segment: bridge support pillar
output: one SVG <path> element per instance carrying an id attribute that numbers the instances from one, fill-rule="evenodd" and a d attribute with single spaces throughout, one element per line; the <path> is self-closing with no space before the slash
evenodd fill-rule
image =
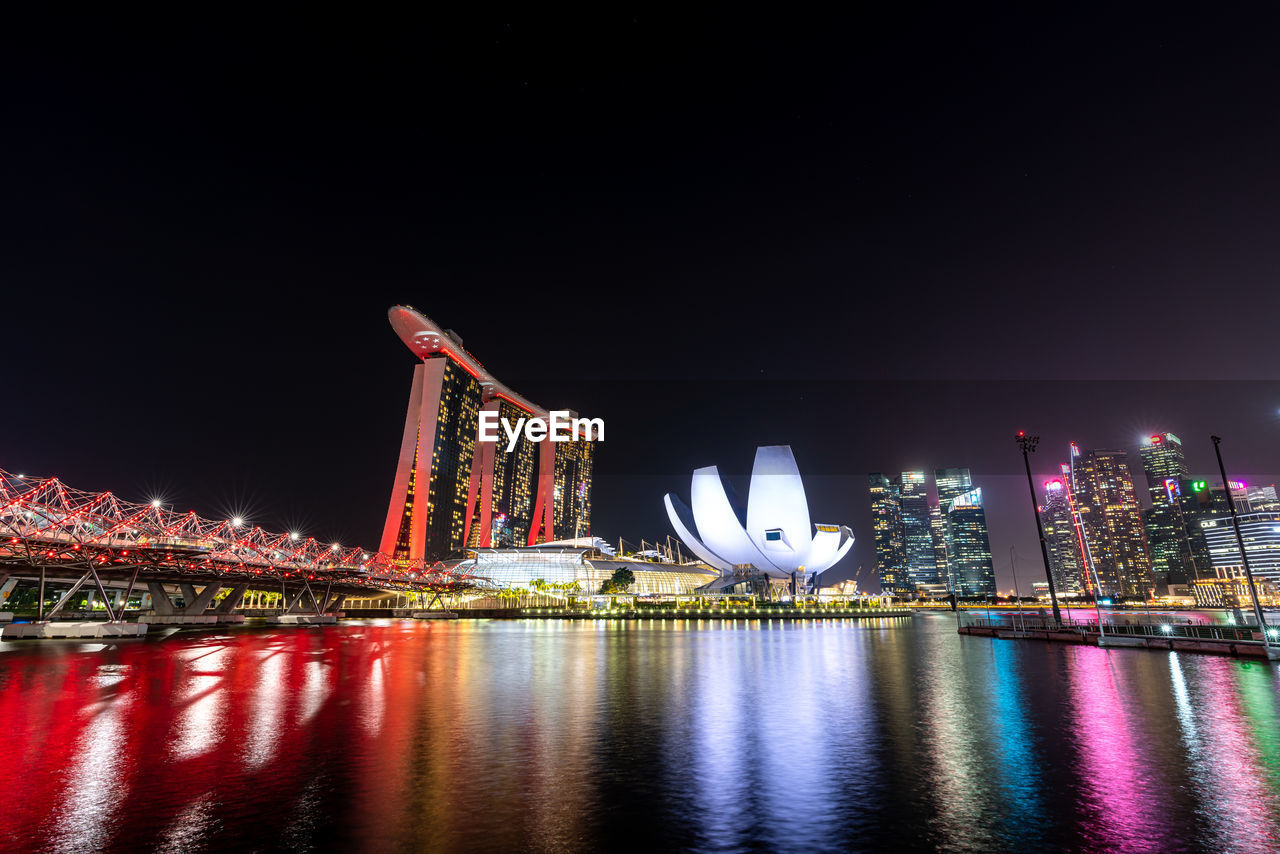
<path id="1" fill-rule="evenodd" d="M 91 588 L 86 595 L 85 612 L 87 613 L 92 612 L 95 599 L 95 591 Z"/>
<path id="2" fill-rule="evenodd" d="M 324 609 L 324 613 L 337 613 L 345 602 L 346 596 L 345 592 L 334 595 L 328 602 Z"/>
<path id="3" fill-rule="evenodd" d="M 218 614 L 223 615 L 229 615 L 238 607 L 245 593 L 248 589 L 248 583 L 244 582 L 239 584 L 232 588 L 230 592 L 215 609 Z"/>
<path id="4" fill-rule="evenodd" d="M 148 581 L 147 586 L 156 616 L 174 616 L 178 614 L 176 608 L 161 583 Z"/>
<path id="5" fill-rule="evenodd" d="M 206 586 L 192 599 L 187 599 L 184 614 L 191 616 L 198 616 L 204 614 L 221 588 L 221 583 L 213 582 Z"/>
<path id="6" fill-rule="evenodd" d="M 305 587 L 298 589 L 296 594 L 289 599 L 283 612 L 287 614 L 294 613 L 298 613 L 302 611 L 301 604 L 304 594 L 307 592 Z"/>
<path id="7" fill-rule="evenodd" d="M 50 621 L 91 578 L 91 572 L 85 572 L 63 595 L 51 610 L 41 616 L 41 621 Z"/>

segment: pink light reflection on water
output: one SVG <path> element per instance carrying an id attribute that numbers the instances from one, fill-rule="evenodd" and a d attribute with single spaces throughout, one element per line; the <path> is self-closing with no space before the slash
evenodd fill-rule
<path id="1" fill-rule="evenodd" d="M 1126 670 L 1116 668 L 1108 656 L 1141 654 L 1133 651 L 1113 651 L 1091 647 L 1075 647 L 1068 652 L 1074 659 L 1071 675 L 1071 696 L 1074 707 L 1074 728 L 1069 734 L 1077 748 L 1082 767 L 1081 834 L 1103 850 L 1139 852 L 1180 848 L 1178 839 L 1167 838 L 1168 829 L 1160 787 L 1154 784 L 1142 754 L 1142 704 L 1134 701 L 1139 689 L 1135 684 L 1118 685 Z"/>

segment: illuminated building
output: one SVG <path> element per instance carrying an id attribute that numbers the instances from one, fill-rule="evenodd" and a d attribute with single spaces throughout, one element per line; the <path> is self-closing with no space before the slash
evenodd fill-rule
<path id="1" fill-rule="evenodd" d="M 1067 486 L 1063 479 L 1054 479 L 1044 483 L 1045 498 L 1040 511 L 1052 575 L 1057 593 L 1079 595 L 1085 591 L 1084 563 Z"/>
<path id="2" fill-rule="evenodd" d="M 554 523 L 556 531 L 566 537 L 578 537 L 590 531 L 590 494 L 594 444 L 587 442 L 566 442 L 556 445 L 554 460 Z"/>
<path id="3" fill-rule="evenodd" d="M 380 549 L 398 560 L 442 559 L 467 547 L 529 545 L 589 531 L 591 462 L 593 453 L 590 440 L 533 443 L 522 435 L 510 453 L 504 443 L 478 441 L 479 412 L 494 412 L 513 425 L 526 417 L 548 418 L 549 413 L 502 384 L 462 346 L 461 340 L 409 306 L 393 306 L 388 313 L 392 328 L 422 363 L 415 366 L 398 463 Z M 554 492 L 560 455 L 574 463 L 565 466 L 563 478 L 577 498 L 568 512 L 559 513 Z M 579 531 L 562 530 L 572 518 Z"/>
<path id="4" fill-rule="evenodd" d="M 952 586 L 958 597 L 992 596 L 997 593 L 981 488 L 975 487 L 967 492 L 954 496 L 947 509 L 948 568 Z"/>
<path id="5" fill-rule="evenodd" d="M 871 473 L 869 479 L 873 533 L 877 575 L 882 591 L 900 596 L 910 596 L 913 592 L 906 570 L 906 558 L 899 486 L 883 473 Z"/>
<path id="6" fill-rule="evenodd" d="M 562 599 L 572 596 L 582 597 L 597 594 L 603 585 L 619 568 L 631 570 L 636 580 L 625 592 L 630 595 L 685 596 L 693 594 L 696 589 L 720 577 L 717 571 L 703 564 L 671 564 L 621 558 L 605 553 L 598 547 L 575 545 L 568 541 L 533 547 L 468 550 L 464 559 L 445 562 L 449 567 L 481 581 L 486 586 L 507 590 L 518 589 Z"/>
<path id="7" fill-rule="evenodd" d="M 1238 519 L 1240 531 L 1255 581 L 1273 587 L 1280 586 L 1280 512 L 1239 513 Z M 1214 577 L 1221 579 L 1243 578 L 1243 565 L 1230 516 L 1204 519 L 1200 524 L 1205 537 Z"/>
<path id="8" fill-rule="evenodd" d="M 930 517 L 926 474 L 922 471 L 903 472 L 897 482 L 899 499 L 901 508 L 902 533 L 907 581 L 914 592 L 923 585 L 935 585 L 946 580 L 940 576 L 936 561 Z"/>
<path id="9" fill-rule="evenodd" d="M 1160 433 L 1144 438 L 1139 451 L 1145 473 L 1151 504 L 1142 514 L 1154 584 L 1157 593 L 1164 594 L 1170 585 L 1187 585 L 1195 576 L 1189 540 L 1180 499 L 1182 484 L 1189 476 L 1180 438 L 1171 433 Z"/>
<path id="10" fill-rule="evenodd" d="M 882 590 L 901 596 L 913 596 L 926 586 L 948 583 L 945 573 L 945 548 L 942 552 L 943 562 L 939 563 L 934 519 L 938 514 L 930 504 L 927 491 L 927 475 L 921 471 L 909 471 L 891 479 L 882 473 L 870 473 L 869 480 L 876 548 L 876 567 Z"/>
<path id="11" fill-rule="evenodd" d="M 973 487 L 971 475 L 969 468 L 946 468 L 944 469 L 936 469 L 934 473 L 939 505 L 944 514 L 952 501 L 958 496 L 970 491 Z"/>
<path id="12" fill-rule="evenodd" d="M 929 507 L 929 513 L 930 529 L 934 552 L 934 559 L 939 583 L 945 584 L 950 588 L 950 577 L 948 569 L 946 546 L 946 521 L 938 504 L 932 502 Z"/>
<path id="13" fill-rule="evenodd" d="M 1072 495 L 1086 549 L 1103 596 L 1149 598 L 1152 587 L 1150 560 L 1147 552 L 1140 508 L 1124 450 L 1090 450 L 1081 454 L 1073 447 L 1072 476 Z"/>
<path id="14" fill-rule="evenodd" d="M 996 593 L 993 567 L 981 490 L 974 487 L 969 468 L 937 468 L 934 473 L 940 511 L 943 521 L 943 542 L 946 552 L 946 571 L 951 585 L 957 596 L 988 596 Z"/>
<path id="15" fill-rule="evenodd" d="M 1237 507 L 1237 512 L 1280 512 L 1280 500 L 1278 500 L 1275 486 L 1250 486 L 1242 481 L 1232 481 L 1230 485 L 1233 499 Z"/>
<path id="16" fill-rule="evenodd" d="M 853 545 L 853 534 L 847 526 L 811 522 L 803 484 L 789 445 L 757 447 L 746 507 L 737 506 L 716 466 L 701 467 L 693 472 L 690 496 L 691 509 L 669 492 L 664 498 L 669 520 L 681 541 L 700 559 L 723 572 L 735 572 L 747 565 L 771 577 L 797 579 L 826 570 L 844 557 Z"/>
<path id="17" fill-rule="evenodd" d="M 524 546 L 529 542 L 533 519 L 536 482 L 534 475 L 539 444 L 531 441 L 521 432 L 516 440 L 516 447 L 510 453 L 497 443 L 481 443 L 481 473 L 492 472 L 492 488 L 484 491 L 490 498 L 487 524 L 483 511 L 470 528 L 466 545 L 473 547 L 481 546 L 483 528 L 487 525 L 490 536 L 485 545 L 496 547 Z M 485 409 L 494 411 L 511 425 L 528 414 L 507 400 L 495 398 L 485 404 Z"/>

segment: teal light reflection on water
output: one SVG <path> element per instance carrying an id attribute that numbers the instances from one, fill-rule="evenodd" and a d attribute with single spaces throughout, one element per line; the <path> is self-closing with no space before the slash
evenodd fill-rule
<path id="1" fill-rule="evenodd" d="M 296 850 L 696 850 L 962 851 L 1265 850 L 1280 836 L 1279 700 L 1275 666 L 1213 657 L 962 637 L 949 614 L 875 621 L 382 621 L 323 629 L 256 630 L 114 645 L 0 644 L 0 714 L 10 746 L 7 775 L 0 776 L 0 850 L 148 850 L 159 847 Z"/>

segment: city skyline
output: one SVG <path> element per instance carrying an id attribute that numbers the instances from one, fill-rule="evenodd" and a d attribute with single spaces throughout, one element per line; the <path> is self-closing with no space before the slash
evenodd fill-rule
<path id="1" fill-rule="evenodd" d="M 9 186 L 3 267 L 17 394 L 70 405 L 81 417 L 8 419 L 0 425 L 3 465 L 213 514 L 237 514 L 347 542 L 379 543 L 413 369 L 382 319 L 387 305 L 413 303 L 459 334 L 501 378 L 531 398 L 607 419 L 612 431 L 593 470 L 592 533 L 661 540 L 670 532 L 660 501 L 690 470 L 787 442 L 805 473 L 815 514 L 852 521 L 856 545 L 832 577 L 874 571 L 865 473 L 965 463 L 982 486 L 998 588 L 1011 589 L 1009 546 L 1032 568 L 1039 550 L 1011 435 L 1022 428 L 1043 437 L 1032 463 L 1037 484 L 1053 476 L 1067 442 L 1139 455 L 1140 438 L 1168 430 L 1182 438 L 1193 476 L 1216 475 L 1209 435 L 1219 434 L 1232 477 L 1280 481 L 1280 355 L 1264 345 L 1280 306 L 1271 271 L 1280 267 L 1271 199 L 1280 197 L 1279 128 L 1258 118 L 1271 86 L 1248 59 L 1269 52 L 1263 33 L 1194 17 L 1117 12 L 1104 35 L 1079 17 L 1059 16 L 1033 51 L 1000 27 L 981 27 L 961 49 L 959 9 L 920 23 L 884 10 L 832 19 L 818 34 L 801 22 L 710 15 L 610 14 L 568 24 L 544 18 L 470 22 L 446 40 L 431 26 L 390 34 L 376 61 L 341 66 L 291 37 L 293 20 L 258 22 L 298 53 L 283 68 L 308 70 L 318 85 L 281 100 L 260 85 L 282 72 L 281 55 L 212 20 L 178 50 L 157 43 L 107 51 L 109 22 L 32 39 L 11 54 L 29 82 L 14 112 L 19 169 Z M 886 91 L 880 75 L 922 50 L 947 74 L 911 72 Z M 1184 357 L 1153 359 L 1150 330 L 1161 330 Z M 1121 41 L 1081 69 L 1076 44 Z M 849 33 L 878 33 L 875 44 L 847 51 Z M 742 487 L 747 470 L 725 470 Z"/>

